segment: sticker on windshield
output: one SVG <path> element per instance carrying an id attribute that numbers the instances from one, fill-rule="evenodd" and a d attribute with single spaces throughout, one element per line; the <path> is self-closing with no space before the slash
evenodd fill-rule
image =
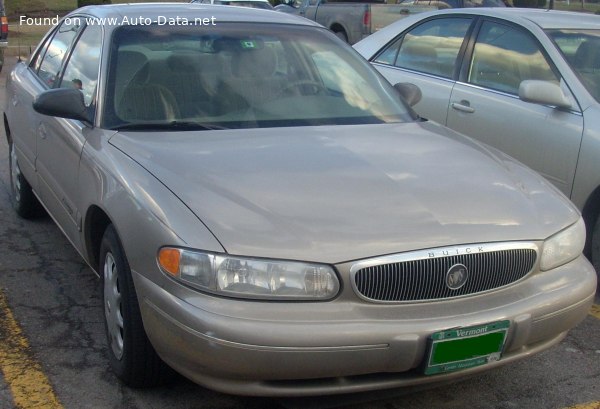
<path id="1" fill-rule="evenodd" d="M 242 48 L 245 49 L 253 49 L 257 48 L 257 45 L 255 41 L 251 40 L 242 40 L 241 43 Z"/>

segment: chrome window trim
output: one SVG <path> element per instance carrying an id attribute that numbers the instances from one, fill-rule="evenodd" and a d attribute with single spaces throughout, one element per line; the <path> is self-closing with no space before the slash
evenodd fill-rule
<path id="1" fill-rule="evenodd" d="M 512 98 L 513 99 L 520 100 L 518 95 L 508 93 L 490 88 L 483 87 L 475 84 L 460 81 L 456 81 L 456 85 L 457 84 L 463 85 L 475 89 L 488 92 L 499 95 Z M 565 112 L 571 113 L 579 116 L 583 116 L 583 113 L 581 111 L 569 109 L 570 110 L 562 110 Z M 548 105 L 542 105 L 549 108 L 556 109 L 556 107 Z"/>
<path id="2" fill-rule="evenodd" d="M 441 80 L 451 83 L 456 83 L 456 80 L 446 77 L 439 76 L 432 74 L 427 73 L 413 70 L 407 68 L 386 64 L 374 62 L 370 62 L 374 66 L 379 66 L 387 68 L 390 68 L 406 72 L 423 76 L 434 79 Z"/>

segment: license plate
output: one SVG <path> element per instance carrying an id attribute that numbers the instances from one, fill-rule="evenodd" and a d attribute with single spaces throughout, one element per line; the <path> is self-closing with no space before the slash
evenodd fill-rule
<path id="1" fill-rule="evenodd" d="M 466 369 L 492 362 L 500 359 L 508 330 L 511 322 L 507 320 L 477 326 L 452 329 L 435 333 L 431 335 L 427 362 L 424 373 L 430 375 Z"/>

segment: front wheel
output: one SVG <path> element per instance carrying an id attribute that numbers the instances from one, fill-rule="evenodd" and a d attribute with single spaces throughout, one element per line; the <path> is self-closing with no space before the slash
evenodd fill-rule
<path id="1" fill-rule="evenodd" d="M 102 286 L 105 328 L 108 345 L 108 354 L 111 368 L 120 379 L 126 384 L 133 387 L 152 387 L 164 383 L 168 378 L 170 371 L 169 367 L 159 358 L 147 337 L 144 329 L 138 302 L 129 266 L 123 249 L 117 234 L 113 226 L 109 225 L 104 234 L 101 245 L 100 254 L 100 270 L 102 281 Z"/>

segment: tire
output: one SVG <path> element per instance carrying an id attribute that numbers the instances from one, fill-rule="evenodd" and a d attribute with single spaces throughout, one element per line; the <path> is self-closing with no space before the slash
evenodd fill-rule
<path id="1" fill-rule="evenodd" d="M 337 31 L 333 33 L 343 41 L 347 43 L 348 43 L 348 38 L 345 32 L 343 31 Z"/>
<path id="2" fill-rule="evenodd" d="M 30 185 L 21 172 L 18 162 L 14 143 L 9 142 L 9 168 L 11 187 L 11 204 L 16 213 L 21 217 L 27 219 L 38 217 L 42 212 L 41 206 L 34 194 Z"/>
<path id="3" fill-rule="evenodd" d="M 146 335 L 143 324 L 131 273 L 124 251 L 114 227 L 109 224 L 103 236 L 100 249 L 99 268 L 101 275 L 105 330 L 108 347 L 108 355 L 111 368 L 118 378 L 126 385 L 137 388 L 148 388 L 163 384 L 172 377 L 171 369 L 159 358 Z"/>
<path id="4" fill-rule="evenodd" d="M 592 263 L 595 269 L 598 276 L 598 287 L 600 290 L 600 214 L 597 218 L 592 231 L 591 246 L 591 255 Z"/>

